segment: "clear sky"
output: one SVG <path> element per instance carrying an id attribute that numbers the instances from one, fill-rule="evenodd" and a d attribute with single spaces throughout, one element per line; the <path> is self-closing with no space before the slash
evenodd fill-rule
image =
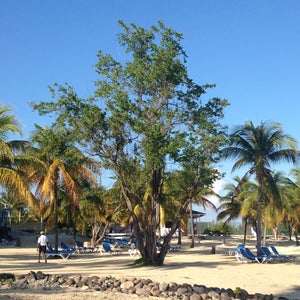
<path id="1" fill-rule="evenodd" d="M 191 78 L 199 84 L 214 83 L 218 86 L 209 92 L 209 95 L 228 99 L 231 104 L 225 111 L 224 123 L 230 127 L 243 124 L 247 119 L 257 124 L 262 121 L 275 121 L 281 123 L 285 132 L 291 135 L 300 143 L 299 119 L 300 103 L 299 99 L 300 91 L 300 1 L 296 0 L 188 0 L 184 1 L 180 0 L 105 0 L 1 0 L 0 5 L 0 104 L 12 106 L 14 114 L 21 123 L 25 138 L 29 137 L 34 123 L 44 125 L 46 120 L 33 113 L 27 102 L 51 100 L 48 85 L 67 82 L 73 86 L 80 96 L 86 97 L 92 94 L 94 90 L 93 82 L 98 79 L 94 66 L 97 61 L 97 52 L 101 50 L 112 55 L 118 60 L 124 59 L 124 54 L 117 45 L 116 34 L 122 32 L 117 20 L 149 28 L 161 20 L 168 26 L 184 34 L 183 46 L 188 56 L 188 68 Z M 225 171 L 229 171 L 228 166 L 224 165 Z"/>

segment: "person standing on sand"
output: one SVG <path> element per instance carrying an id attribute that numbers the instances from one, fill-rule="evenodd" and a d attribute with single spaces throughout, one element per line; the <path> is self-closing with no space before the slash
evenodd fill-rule
<path id="1" fill-rule="evenodd" d="M 38 260 L 38 263 L 40 263 L 41 254 L 43 254 L 45 262 L 46 264 L 47 262 L 46 249 L 48 245 L 48 239 L 43 230 L 42 232 L 41 230 L 40 235 L 37 241 Z"/>

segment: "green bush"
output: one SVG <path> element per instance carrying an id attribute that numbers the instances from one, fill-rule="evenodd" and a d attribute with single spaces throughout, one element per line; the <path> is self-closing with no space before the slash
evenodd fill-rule
<path id="1" fill-rule="evenodd" d="M 216 236 L 228 236 L 232 234 L 233 230 L 233 228 L 229 225 L 225 223 L 218 223 L 211 225 L 211 226 L 204 229 L 203 234 L 207 235 Z"/>

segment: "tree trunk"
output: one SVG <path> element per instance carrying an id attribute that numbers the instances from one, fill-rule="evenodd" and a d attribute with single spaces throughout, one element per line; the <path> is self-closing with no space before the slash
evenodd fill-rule
<path id="1" fill-rule="evenodd" d="M 43 218 L 41 214 L 40 221 L 40 230 L 44 230 Z"/>
<path id="2" fill-rule="evenodd" d="M 157 237 L 159 241 L 161 238 L 161 228 L 160 215 L 161 217 L 160 210 L 160 203 L 156 203 L 156 219 L 155 224 L 157 232 Z"/>
<path id="3" fill-rule="evenodd" d="M 194 222 L 193 219 L 192 204 L 191 202 L 189 205 L 189 212 L 191 223 L 191 243 L 190 248 L 194 248 L 195 240 Z"/>
<path id="4" fill-rule="evenodd" d="M 245 218 L 244 221 L 244 235 L 243 244 L 246 245 L 246 241 L 247 231 L 247 226 L 248 218 Z"/>
<path id="5" fill-rule="evenodd" d="M 169 250 L 170 244 L 172 237 L 176 231 L 180 226 L 180 220 L 182 216 L 180 217 L 176 217 L 172 225 L 171 229 L 165 238 L 163 243 L 161 246 L 160 251 L 157 256 L 157 265 L 163 265 L 166 255 Z"/>
<path id="6" fill-rule="evenodd" d="M 266 241 L 267 227 L 265 222 L 264 224 L 264 228 L 263 243 L 264 247 L 266 245 Z"/>
<path id="7" fill-rule="evenodd" d="M 169 232 L 164 239 L 163 243 L 160 246 L 160 251 L 157 251 L 156 242 L 156 233 L 154 228 L 148 227 L 143 230 L 140 226 L 137 216 L 135 215 L 133 211 L 131 212 L 133 219 L 134 234 L 135 234 L 137 246 L 141 254 L 141 258 L 135 263 L 140 263 L 146 265 L 150 265 L 159 266 L 163 265 L 166 255 L 169 249 L 169 247 L 172 237 L 176 231 L 179 227 L 179 223 L 182 218 L 185 214 L 187 209 L 187 204 L 184 200 L 182 205 L 178 211 L 171 228 Z"/>
<path id="8" fill-rule="evenodd" d="M 276 226 L 273 228 L 274 240 L 278 240 L 278 227 Z"/>
<path id="9" fill-rule="evenodd" d="M 73 247 L 75 247 L 76 243 L 75 244 L 76 240 L 76 229 L 75 222 L 73 222 L 73 227 L 72 225 L 73 233 Z"/>
<path id="10" fill-rule="evenodd" d="M 145 222 L 147 223 L 144 233 L 144 250 L 141 254 L 145 264 L 156 265 L 162 265 L 164 260 L 165 255 L 167 250 L 163 246 L 165 243 L 166 236 L 164 240 L 163 244 L 159 245 L 159 250 L 158 247 L 158 240 L 160 237 L 160 196 L 161 192 L 160 191 L 162 182 L 161 169 L 155 169 L 155 167 L 152 171 L 151 209 L 150 218 L 150 222 Z M 138 238 L 141 242 L 142 237 Z"/>
<path id="11" fill-rule="evenodd" d="M 58 250 L 58 209 L 57 196 L 57 192 L 55 189 L 54 194 L 54 225 L 55 241 L 55 242 L 54 246 L 56 251 Z"/>
<path id="12" fill-rule="evenodd" d="M 102 223 L 99 224 L 96 219 L 92 225 L 92 236 L 90 242 L 91 240 L 91 246 L 93 247 L 97 247 L 99 244 L 104 238 L 106 230 L 107 230 L 110 225 L 110 224 L 108 221 L 105 225 L 101 233 Z"/>
<path id="13" fill-rule="evenodd" d="M 291 224 L 288 224 L 288 229 L 289 239 L 291 242 L 292 238 L 292 228 Z"/>
<path id="14" fill-rule="evenodd" d="M 257 251 L 257 255 L 260 255 L 261 253 L 261 236 L 262 238 L 261 229 L 261 224 L 262 214 L 261 210 L 262 200 L 262 181 L 260 177 L 258 175 L 258 194 L 257 213 L 256 227 L 257 245 L 256 244 Z"/>
<path id="15" fill-rule="evenodd" d="M 92 247 L 96 247 L 97 245 L 96 241 L 100 231 L 101 226 L 102 225 L 98 223 L 96 219 L 92 225 L 91 229 L 92 233 L 92 236 L 90 242 L 91 240 L 91 245 Z"/>
<path id="16" fill-rule="evenodd" d="M 100 225 L 95 217 L 93 224 L 92 225 L 92 230 L 91 245 L 94 247 L 98 246 L 101 240 L 102 241 L 104 238 L 105 234 L 107 230 L 110 225 L 110 222 L 107 220 L 111 220 L 113 215 L 118 211 L 119 211 L 121 205 L 118 205 L 111 213 L 110 215 L 106 216 L 106 222 L 104 228 L 100 222 Z M 103 227 L 103 229 L 101 228 Z M 101 231 L 102 229 L 102 233 Z"/>
<path id="17" fill-rule="evenodd" d="M 156 234 L 157 230 L 157 220 L 156 212 L 159 207 L 159 198 L 161 185 L 160 176 L 153 172 L 152 189 L 150 212 L 147 213 L 147 209 L 143 207 L 143 203 L 140 204 L 145 214 L 144 220 L 140 220 L 138 216 L 135 212 L 131 200 L 135 199 L 139 202 L 136 198 L 136 194 L 131 192 L 124 179 L 120 174 L 119 178 L 121 183 L 122 193 L 125 199 L 127 207 L 133 221 L 133 233 L 136 239 L 136 245 L 142 256 L 135 262 L 138 264 L 159 266 L 163 265 L 165 257 L 169 249 L 170 242 L 173 235 L 178 228 L 180 220 L 186 213 L 189 198 L 183 199 L 181 205 L 178 209 L 176 216 L 169 232 L 164 239 L 163 243 L 160 246 L 160 252 L 157 251 L 157 238 Z"/>
<path id="18" fill-rule="evenodd" d="M 223 244 L 226 245 L 226 234 L 224 234 L 223 237 Z"/>
<path id="19" fill-rule="evenodd" d="M 297 231 L 299 230 L 295 229 L 294 232 L 296 242 L 296 246 L 299 246 L 299 241 Z"/>
<path id="20" fill-rule="evenodd" d="M 180 245 L 182 245 L 182 235 L 181 228 L 181 224 L 179 221 L 178 230 L 178 240 L 177 244 Z"/>

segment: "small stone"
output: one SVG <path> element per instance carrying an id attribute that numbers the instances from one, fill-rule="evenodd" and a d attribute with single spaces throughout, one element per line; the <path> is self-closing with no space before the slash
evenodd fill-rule
<path id="1" fill-rule="evenodd" d="M 136 289 L 133 287 L 134 288 L 131 288 L 128 290 L 128 294 L 135 294 L 136 293 Z"/>
<path id="2" fill-rule="evenodd" d="M 169 284 L 165 282 L 161 282 L 163 283 L 160 283 L 159 288 L 159 290 L 163 292 L 167 290 L 169 286 Z"/>
<path id="3" fill-rule="evenodd" d="M 231 300 L 232 298 L 233 297 L 229 296 L 230 295 L 226 292 L 221 292 L 220 296 L 222 300 Z"/>
<path id="4" fill-rule="evenodd" d="M 176 283 L 172 282 L 170 283 L 169 284 L 169 290 L 174 291 L 176 291 L 178 286 Z"/>
<path id="5" fill-rule="evenodd" d="M 84 283 L 82 281 L 78 281 L 76 285 L 76 286 L 80 288 L 84 286 Z"/>
<path id="6" fill-rule="evenodd" d="M 180 295 L 184 295 L 184 294 L 188 293 L 188 289 L 183 287 L 181 287 L 177 289 L 177 293 Z"/>
<path id="7" fill-rule="evenodd" d="M 21 279 L 15 282 L 13 286 L 18 289 L 27 289 L 28 287 L 28 283 L 26 279 L 24 278 L 25 279 Z"/>
<path id="8" fill-rule="evenodd" d="M 202 300 L 201 296 L 198 294 L 193 294 L 190 296 L 190 300 Z"/>
<path id="9" fill-rule="evenodd" d="M 121 289 L 125 289 L 128 290 L 130 288 L 134 287 L 134 283 L 131 281 L 126 281 L 122 283 L 121 284 Z"/>
<path id="10" fill-rule="evenodd" d="M 36 278 L 37 280 L 44 279 L 46 276 L 43 272 L 39 271 L 36 273 Z"/>
<path id="11" fill-rule="evenodd" d="M 206 286 L 202 285 L 194 285 L 193 287 L 193 291 L 197 293 L 201 293 L 199 294 L 206 292 L 208 288 Z"/>
<path id="12" fill-rule="evenodd" d="M 211 299 L 211 297 L 206 293 L 202 293 L 201 296 L 202 299 L 204 300 Z"/>
<path id="13" fill-rule="evenodd" d="M 150 292 L 145 290 L 146 289 L 141 288 L 137 288 L 139 289 L 136 289 L 136 293 L 138 296 L 143 297 L 150 296 Z"/>
<path id="14" fill-rule="evenodd" d="M 215 291 L 213 290 L 207 293 L 209 297 L 212 297 L 210 298 L 214 300 L 221 299 L 221 296 Z"/>

